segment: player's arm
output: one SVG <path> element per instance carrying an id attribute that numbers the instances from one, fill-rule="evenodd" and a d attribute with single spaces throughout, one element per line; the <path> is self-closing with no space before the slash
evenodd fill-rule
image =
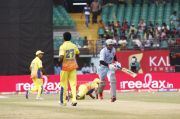
<path id="1" fill-rule="evenodd" d="M 59 58 L 59 63 L 61 67 L 63 62 L 64 56 L 65 55 L 60 55 Z"/>
<path id="2" fill-rule="evenodd" d="M 109 64 L 104 61 L 105 55 L 105 54 L 103 50 L 101 50 L 100 53 L 100 64 L 105 66 L 109 66 L 107 65 Z"/>
<path id="3" fill-rule="evenodd" d="M 76 54 L 76 62 L 79 57 L 79 54 Z"/>
<path id="4" fill-rule="evenodd" d="M 93 99 L 95 99 L 95 97 L 91 94 L 88 95 Z"/>
<path id="5" fill-rule="evenodd" d="M 89 90 L 86 94 L 87 95 L 89 95 L 92 99 L 96 99 L 95 98 L 92 94 L 94 91 L 94 89 Z"/>
<path id="6" fill-rule="evenodd" d="M 29 68 L 30 72 L 32 69 L 31 65 Z"/>
<path id="7" fill-rule="evenodd" d="M 114 60 L 116 63 L 117 59 L 116 54 L 114 57 Z"/>
<path id="8" fill-rule="evenodd" d="M 80 52 L 78 48 L 76 47 L 75 46 L 75 50 L 76 58 L 75 56 L 76 60 L 76 62 L 79 57 Z"/>
<path id="9" fill-rule="evenodd" d="M 63 47 L 61 46 L 59 50 L 59 60 L 60 68 L 62 65 L 65 53 L 65 51 Z"/>
<path id="10" fill-rule="evenodd" d="M 45 68 L 41 67 L 40 69 L 43 75 L 47 74 L 46 73 L 46 72 Z"/>
<path id="11" fill-rule="evenodd" d="M 100 64 L 106 66 L 108 66 L 108 63 L 104 62 L 106 61 L 100 60 Z"/>

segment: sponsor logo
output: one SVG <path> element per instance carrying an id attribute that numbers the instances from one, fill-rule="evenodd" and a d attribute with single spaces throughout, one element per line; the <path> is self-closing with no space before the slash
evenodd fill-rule
<path id="1" fill-rule="evenodd" d="M 170 72 L 174 71 L 174 67 L 172 66 L 170 66 L 170 61 L 169 56 L 163 56 L 165 57 L 161 56 L 149 56 L 149 65 L 151 73 L 153 71 L 158 71 L 169 72 L 170 70 Z"/>
<path id="2" fill-rule="evenodd" d="M 130 64 L 132 60 L 133 56 L 134 57 L 138 60 L 136 61 L 139 62 L 141 66 L 141 62 L 143 57 L 143 53 L 138 53 L 140 54 L 136 54 L 130 55 L 128 59 L 129 63 L 129 70 L 130 68 Z M 140 68 L 138 72 L 140 73 L 143 73 L 143 71 L 141 67 Z"/>
<path id="3" fill-rule="evenodd" d="M 164 57 L 160 56 L 161 57 L 155 56 L 150 56 L 149 59 L 149 66 L 170 66 L 169 57 L 169 56 Z"/>
<path id="4" fill-rule="evenodd" d="M 58 82 L 48 82 L 48 78 L 45 76 L 43 76 L 44 83 L 43 86 L 45 92 L 48 91 L 59 91 L 60 89 L 60 83 Z M 17 83 L 16 86 L 16 91 L 21 91 L 28 90 L 34 87 L 34 84 L 32 83 Z"/>
<path id="5" fill-rule="evenodd" d="M 132 81 L 124 81 L 120 82 L 120 85 L 121 89 L 173 89 L 173 87 L 174 87 L 172 83 L 170 83 L 165 80 L 153 80 L 152 75 L 148 73 L 146 74 L 145 75 L 143 80 L 145 81 L 140 80 L 134 81 L 130 80 Z"/>

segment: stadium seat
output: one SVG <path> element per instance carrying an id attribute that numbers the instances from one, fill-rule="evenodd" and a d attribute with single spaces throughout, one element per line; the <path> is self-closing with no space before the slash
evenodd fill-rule
<path id="1" fill-rule="evenodd" d="M 155 4 L 151 4 L 148 11 L 149 11 L 148 14 L 149 12 L 148 16 L 148 20 L 152 22 L 154 25 L 155 23 L 155 18 L 156 12 L 156 8 Z"/>
<path id="2" fill-rule="evenodd" d="M 135 4 L 135 5 L 133 9 L 133 14 L 131 23 L 135 25 L 137 28 L 138 24 L 140 15 L 140 10 L 141 8 L 140 4 Z"/>
<path id="3" fill-rule="evenodd" d="M 109 8 L 110 7 L 107 6 L 103 7 L 101 15 L 101 18 L 104 23 L 107 24 L 108 20 L 107 21 L 108 17 L 108 12 Z"/>
<path id="4" fill-rule="evenodd" d="M 132 50 L 134 49 L 134 45 L 132 41 L 130 40 L 128 40 L 127 49 Z"/>
<path id="5" fill-rule="evenodd" d="M 171 3 L 170 3 L 166 4 L 166 5 L 164 9 L 164 15 L 163 22 L 164 22 L 168 25 L 170 25 L 170 20 L 169 20 L 171 13 Z"/>
<path id="6" fill-rule="evenodd" d="M 148 4 L 143 4 L 141 10 L 141 14 L 140 19 L 143 19 L 145 23 L 149 22 L 147 21 L 148 11 Z"/>
<path id="7" fill-rule="evenodd" d="M 70 16 L 66 11 L 65 8 L 60 5 L 56 6 L 54 6 L 53 9 L 53 23 L 54 27 L 60 27 L 64 26 L 75 27 L 75 24 L 73 20 Z"/>
<path id="8" fill-rule="evenodd" d="M 116 21 L 116 17 L 117 5 L 113 5 L 109 6 L 109 13 L 108 20 L 109 22 Z"/>
<path id="9" fill-rule="evenodd" d="M 173 5 L 173 11 L 177 11 L 178 13 L 179 9 L 179 5 L 180 6 L 178 2 L 174 2 Z"/>
<path id="10" fill-rule="evenodd" d="M 155 19 L 156 23 L 161 24 L 162 24 L 163 18 L 163 16 L 164 12 L 163 14 L 164 10 L 164 6 L 165 5 L 162 4 L 158 5 L 156 12 L 156 21 Z"/>
<path id="11" fill-rule="evenodd" d="M 168 48 L 168 42 L 165 40 L 164 40 L 160 42 L 160 48 Z"/>
<path id="12" fill-rule="evenodd" d="M 131 20 L 133 7 L 132 4 L 128 4 L 125 9 L 125 13 L 126 13 L 124 17 L 124 19 L 126 19 L 127 20 L 129 24 L 131 24 Z"/>
<path id="13" fill-rule="evenodd" d="M 118 17 L 116 17 L 118 21 L 122 22 L 124 18 L 125 5 L 124 4 L 120 4 L 117 9 L 117 13 L 116 16 Z"/>

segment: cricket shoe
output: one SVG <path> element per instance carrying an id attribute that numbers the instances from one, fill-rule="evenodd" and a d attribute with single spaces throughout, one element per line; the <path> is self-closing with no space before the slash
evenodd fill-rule
<path id="1" fill-rule="evenodd" d="M 36 97 L 36 100 L 45 100 L 41 97 Z"/>
<path id="2" fill-rule="evenodd" d="M 70 105 L 75 106 L 77 105 L 77 102 L 75 102 Z"/>
<path id="3" fill-rule="evenodd" d="M 111 102 L 115 102 L 116 101 L 116 97 L 114 95 L 111 99 Z"/>
<path id="4" fill-rule="evenodd" d="M 103 100 L 103 93 L 99 93 L 99 96 L 100 100 Z"/>
<path id="5" fill-rule="evenodd" d="M 61 103 L 61 101 L 57 102 L 62 106 L 67 106 L 67 103 Z"/>
<path id="6" fill-rule="evenodd" d="M 27 100 L 29 97 L 29 91 L 27 90 L 25 96 Z"/>

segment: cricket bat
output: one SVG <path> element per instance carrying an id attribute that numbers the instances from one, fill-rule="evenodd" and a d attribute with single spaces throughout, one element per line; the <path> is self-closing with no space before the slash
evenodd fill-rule
<path id="1" fill-rule="evenodd" d="M 133 77 L 134 79 L 137 75 L 137 74 L 126 68 L 122 68 L 121 71 Z"/>

